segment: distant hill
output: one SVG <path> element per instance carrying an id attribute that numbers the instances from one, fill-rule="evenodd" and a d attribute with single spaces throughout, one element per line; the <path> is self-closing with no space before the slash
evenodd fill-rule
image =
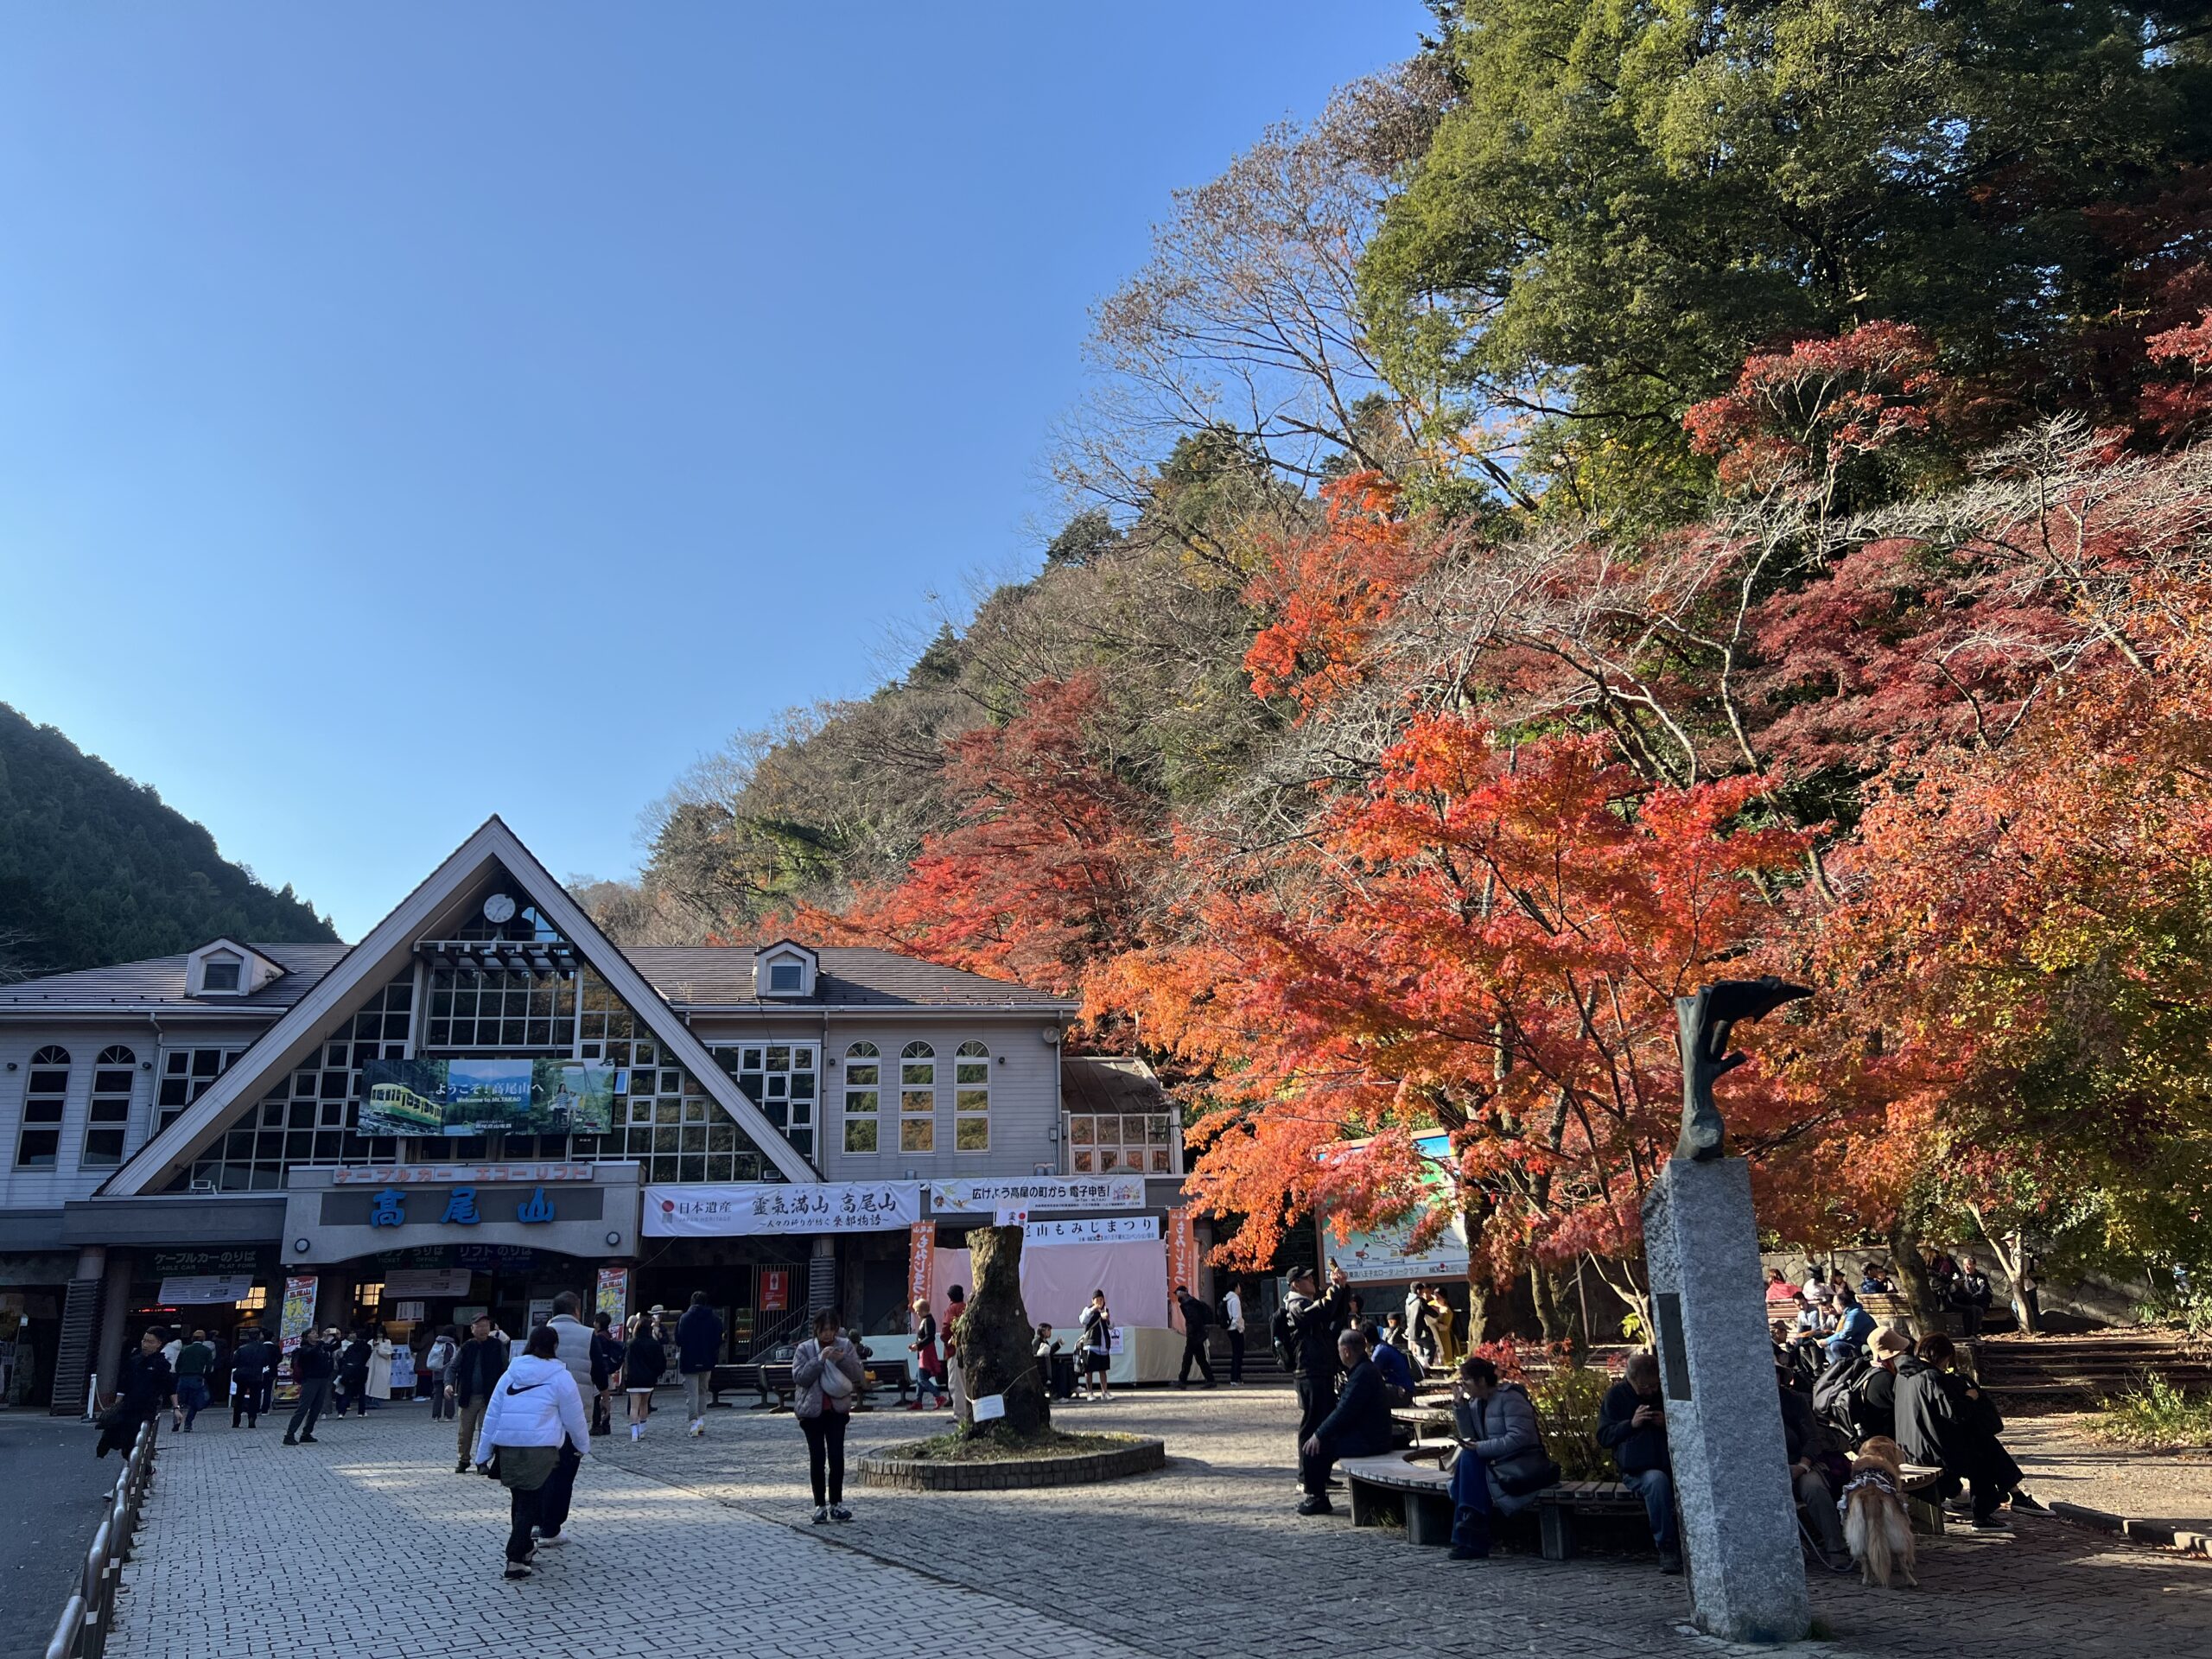
<path id="1" fill-rule="evenodd" d="M 0 702 L 0 978 L 13 978 L 179 953 L 221 934 L 245 940 L 333 942 L 338 934 L 288 886 L 273 892 L 242 867 L 221 858 L 208 831 L 163 804 L 155 789 L 124 778 L 51 727 L 37 726 Z"/>

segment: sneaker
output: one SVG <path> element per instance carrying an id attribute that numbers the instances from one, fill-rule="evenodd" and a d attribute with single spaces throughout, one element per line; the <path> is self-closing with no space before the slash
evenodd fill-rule
<path id="1" fill-rule="evenodd" d="M 534 1535 L 534 1545 L 540 1547 L 560 1547 L 567 1545 L 571 1540 L 571 1536 L 564 1531 L 550 1535 Z"/>
<path id="2" fill-rule="evenodd" d="M 925 1408 L 923 1403 L 918 1400 L 904 1408 L 909 1412 L 919 1412 Z"/>
<path id="3" fill-rule="evenodd" d="M 817 1508 L 812 1516 L 812 1524 L 818 1525 L 828 1524 L 830 1519 L 830 1512 L 826 1505 Z"/>
<path id="4" fill-rule="evenodd" d="M 1296 1513 L 1301 1516 L 1309 1516 L 1334 1514 L 1333 1507 L 1325 1495 L 1309 1495 L 1302 1499 L 1297 1507 Z"/>
<path id="5" fill-rule="evenodd" d="M 296 1438 L 288 1433 L 281 1440 L 281 1444 L 287 1446 L 295 1446 L 300 1443 Z"/>
<path id="6" fill-rule="evenodd" d="M 2001 1515 L 1994 1514 L 1971 1522 L 1971 1529 L 1979 1531 L 1999 1532 L 2009 1532 L 2012 1529 L 2011 1522 Z"/>
<path id="7" fill-rule="evenodd" d="M 467 1459 L 458 1459 L 456 1464 L 454 1472 L 458 1474 L 465 1474 L 468 1472 L 470 1465 Z"/>
<path id="8" fill-rule="evenodd" d="M 632 1423 L 630 1427 L 630 1438 L 633 1443 L 640 1440 L 644 1430 L 644 1425 L 640 1423 Z"/>
<path id="9" fill-rule="evenodd" d="M 830 1505 L 829 1513 L 832 1520 L 841 1522 L 849 1522 L 855 1518 L 852 1510 L 840 1503 Z"/>
<path id="10" fill-rule="evenodd" d="M 2049 1513 L 2048 1506 L 2024 1491 L 2014 1491 L 2011 1500 L 2011 1507 L 2016 1510 L 2037 1513 Z"/>
<path id="11" fill-rule="evenodd" d="M 504 1570 L 503 1578 L 508 1581 L 525 1580 L 532 1576 L 533 1569 L 528 1563 L 517 1562 L 508 1564 Z"/>
<path id="12" fill-rule="evenodd" d="M 1489 1553 L 1486 1548 L 1479 1549 L 1453 1545 L 1448 1552 L 1448 1559 L 1454 1560 L 1486 1560 Z"/>
<path id="13" fill-rule="evenodd" d="M 1661 1552 L 1659 1555 L 1659 1569 L 1664 1575 L 1681 1575 L 1684 1570 L 1682 1559 L 1679 1552 Z"/>
<path id="14" fill-rule="evenodd" d="M 688 1433 L 694 1438 L 703 1437 L 704 1420 L 696 1420 L 689 1424 Z"/>
<path id="15" fill-rule="evenodd" d="M 317 1438 L 310 1433 L 300 1436 L 300 1444 L 318 1444 Z"/>

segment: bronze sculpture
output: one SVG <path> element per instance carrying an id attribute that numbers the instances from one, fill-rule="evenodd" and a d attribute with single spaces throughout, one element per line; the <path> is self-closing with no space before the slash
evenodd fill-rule
<path id="1" fill-rule="evenodd" d="M 1701 988 L 1695 995 L 1675 998 L 1682 1065 L 1684 1103 L 1681 1131 L 1675 1156 L 1695 1161 L 1709 1161 L 1724 1156 L 1725 1125 L 1713 1098 L 1713 1080 L 1748 1059 L 1745 1053 L 1727 1052 L 1732 1027 L 1739 1020 L 1753 1020 L 1787 1002 L 1812 995 L 1812 990 L 1770 975 L 1753 980 L 1721 980 Z"/>

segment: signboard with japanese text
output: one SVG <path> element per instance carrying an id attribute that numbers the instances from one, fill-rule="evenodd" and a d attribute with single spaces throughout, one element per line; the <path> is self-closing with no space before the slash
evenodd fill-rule
<path id="1" fill-rule="evenodd" d="M 318 1280 L 315 1275 L 288 1277 L 284 1282 L 284 1294 L 280 1313 L 279 1344 L 282 1353 L 289 1355 L 309 1328 L 314 1318 Z"/>
<path id="2" fill-rule="evenodd" d="M 1351 1231 L 1341 1242 L 1324 1220 L 1321 1231 L 1323 1259 L 1335 1261 L 1352 1282 L 1365 1283 L 1433 1279 L 1463 1279 L 1468 1271 L 1469 1254 L 1463 1216 L 1454 1216 L 1439 1236 L 1417 1252 L 1412 1247 L 1412 1235 L 1421 1217 L 1417 1213 L 1372 1230 Z M 1415 1146 L 1431 1163 L 1424 1182 L 1443 1200 L 1450 1185 L 1442 1160 L 1450 1155 L 1449 1137 L 1440 1133 L 1416 1136 Z"/>
<path id="3" fill-rule="evenodd" d="M 435 1164 L 334 1168 L 331 1173 L 334 1185 L 529 1184 L 546 1182 L 588 1182 L 594 1179 L 594 1166 L 589 1163 L 519 1162 L 508 1164 Z"/>
<path id="4" fill-rule="evenodd" d="M 406 1268 L 387 1273 L 385 1280 L 385 1295 L 395 1299 L 465 1298 L 470 1294 L 473 1274 L 467 1268 Z"/>
<path id="5" fill-rule="evenodd" d="M 494 1134 L 605 1134 L 612 1128 L 614 1068 L 559 1058 L 372 1059 L 364 1063 L 357 1131 L 363 1135 L 467 1136 Z"/>
<path id="6" fill-rule="evenodd" d="M 916 1301 L 932 1306 L 932 1282 L 934 1261 L 935 1226 L 931 1222 L 916 1222 L 909 1227 L 909 1287 L 906 1300 L 909 1310 Z"/>
<path id="7" fill-rule="evenodd" d="M 1178 1331 L 1184 1329 L 1179 1304 L 1173 1295 L 1175 1286 L 1185 1286 L 1194 1296 L 1198 1294 L 1198 1254 L 1193 1218 L 1188 1208 L 1177 1208 L 1169 1214 L 1167 1259 L 1170 1326 Z"/>
<path id="8" fill-rule="evenodd" d="M 598 1268 L 594 1313 L 607 1313 L 619 1328 L 627 1316 L 629 1268 L 603 1267 Z"/>
<path id="9" fill-rule="evenodd" d="M 1150 1215 L 1122 1217 L 1074 1218 L 1029 1221 L 1025 1227 L 1025 1246 L 1033 1248 L 1064 1244 L 1116 1242 L 1131 1240 L 1154 1241 L 1160 1237 L 1160 1217 Z"/>
<path id="10" fill-rule="evenodd" d="M 170 1275 L 162 1280 L 158 1300 L 168 1306 L 235 1304 L 251 1296 L 255 1275 L 249 1271 L 242 1274 L 221 1274 Z"/>
<path id="11" fill-rule="evenodd" d="M 888 1182 L 804 1184 L 770 1183 L 649 1185 L 644 1190 L 643 1232 L 649 1236 L 718 1236 L 890 1230 L 911 1227 L 920 1217 L 920 1183 Z"/>
<path id="12" fill-rule="evenodd" d="M 760 1312 L 765 1313 L 789 1311 L 790 1274 L 789 1269 L 770 1268 L 760 1271 Z"/>
<path id="13" fill-rule="evenodd" d="M 1002 1179 L 939 1181 L 929 1183 L 932 1211 L 940 1214 L 982 1212 L 995 1214 L 1009 1209 L 1034 1212 L 1059 1210 L 1136 1209 L 1145 1205 L 1145 1182 L 1141 1174 L 1076 1178 L 1014 1177 Z"/>

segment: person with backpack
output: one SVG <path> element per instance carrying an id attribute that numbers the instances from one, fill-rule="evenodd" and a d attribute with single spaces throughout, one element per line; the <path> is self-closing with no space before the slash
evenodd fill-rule
<path id="1" fill-rule="evenodd" d="M 1452 1469 L 1452 1490 L 1455 1508 L 1450 1559 L 1479 1559 L 1488 1555 L 1491 1516 L 1513 1514 L 1528 1507 L 1544 1487 L 1558 1484 L 1561 1471 L 1546 1453 L 1534 1404 L 1521 1384 L 1501 1381 L 1494 1363 L 1478 1355 L 1461 1361 L 1452 1395 L 1454 1425 L 1460 1448 Z"/>
<path id="2" fill-rule="evenodd" d="M 810 1487 L 815 1503 L 814 1524 L 852 1521 L 852 1512 L 842 1503 L 845 1467 L 844 1441 L 848 1421 L 866 1379 L 865 1363 L 855 1345 L 842 1334 L 837 1313 L 825 1310 L 814 1316 L 812 1338 L 799 1344 L 792 1358 L 792 1382 L 797 1393 L 793 1408 L 807 1442 Z"/>
<path id="3" fill-rule="evenodd" d="M 1898 1365 L 1913 1351 L 1913 1343 L 1896 1329 L 1884 1328 L 1877 1332 L 1872 1343 L 1872 1357 L 1867 1371 L 1843 1403 L 1849 1417 L 1849 1433 L 1854 1444 L 1876 1437 L 1897 1439 L 1897 1387 Z"/>
<path id="4" fill-rule="evenodd" d="M 242 1416 L 248 1428 L 257 1427 L 269 1378 L 279 1362 L 276 1346 L 267 1340 L 257 1326 L 247 1326 L 241 1333 L 241 1339 L 232 1357 L 231 1376 L 231 1427 L 238 1427 Z"/>
<path id="5" fill-rule="evenodd" d="M 315 1427 L 331 1397 L 335 1358 L 330 1347 L 310 1331 L 301 1336 L 291 1357 L 295 1382 L 298 1390 L 298 1402 L 281 1443 L 287 1446 L 315 1443 Z"/>
<path id="6" fill-rule="evenodd" d="M 1173 1293 L 1183 1319 L 1185 1344 L 1177 1387 L 1187 1389 L 1191 1368 L 1194 1361 L 1198 1366 L 1205 1387 L 1211 1389 L 1217 1385 L 1206 1346 L 1207 1333 L 1214 1317 L 1210 1306 L 1190 1294 L 1187 1286 L 1177 1285 Z"/>
<path id="7" fill-rule="evenodd" d="M 1850 1557 L 1837 1501 L 1849 1476 L 1849 1463 L 1840 1452 L 1837 1435 L 1830 1423 L 1819 1420 L 1812 1406 L 1784 1383 L 1780 1386 L 1780 1406 L 1794 1497 L 1802 1512 L 1801 1522 L 1813 1541 L 1823 1565 L 1834 1569 L 1849 1567 Z"/>
<path id="8" fill-rule="evenodd" d="M 724 1326 L 709 1304 L 705 1291 L 693 1291 L 685 1313 L 677 1320 L 676 1333 L 679 1370 L 686 1403 L 687 1434 L 693 1438 L 703 1437 L 712 1371 L 721 1352 Z"/>
<path id="9" fill-rule="evenodd" d="M 1110 1402 L 1112 1397 L 1106 1379 L 1110 1366 L 1113 1326 L 1104 1290 L 1096 1289 L 1090 1302 L 1081 1317 L 1079 1331 L 1082 1353 L 1084 1389 L 1079 1399 Z"/>
<path id="10" fill-rule="evenodd" d="M 185 1433 L 192 1432 L 197 1414 L 211 1402 L 208 1383 L 216 1366 L 215 1351 L 204 1330 L 194 1330 L 188 1342 L 182 1344 L 175 1364 L 175 1405 L 178 1426 Z"/>
<path id="11" fill-rule="evenodd" d="M 1348 1278 L 1333 1261 L 1329 1267 L 1330 1290 L 1325 1297 L 1316 1296 L 1313 1269 L 1301 1266 L 1293 1271 L 1286 1295 L 1270 1331 L 1278 1359 L 1293 1375 L 1301 1412 L 1295 1440 L 1301 1471 L 1300 1515 L 1331 1513 L 1325 1484 L 1309 1487 L 1304 1478 L 1310 1467 L 1305 1447 L 1337 1405 L 1337 1380 L 1341 1370 L 1338 1338 L 1344 1330 L 1350 1293 Z"/>
<path id="12" fill-rule="evenodd" d="M 918 1411 L 950 1405 L 950 1396 L 944 1377 L 944 1363 L 938 1343 L 937 1325 L 925 1298 L 917 1298 L 912 1305 L 912 1325 L 909 1351 L 916 1355 L 916 1398 L 907 1409 Z"/>
<path id="13" fill-rule="evenodd" d="M 423 1370 L 429 1380 L 432 1421 L 451 1420 L 454 1414 L 446 1385 L 447 1374 L 458 1355 L 459 1346 L 453 1327 L 446 1326 L 440 1329 L 424 1351 Z"/>
<path id="14" fill-rule="evenodd" d="M 1831 1363 L 1815 1380 L 1807 1405 L 1812 1417 L 1844 1434 L 1856 1435 L 1855 1413 L 1859 1397 L 1879 1367 L 1867 1355 L 1853 1349 Z"/>

